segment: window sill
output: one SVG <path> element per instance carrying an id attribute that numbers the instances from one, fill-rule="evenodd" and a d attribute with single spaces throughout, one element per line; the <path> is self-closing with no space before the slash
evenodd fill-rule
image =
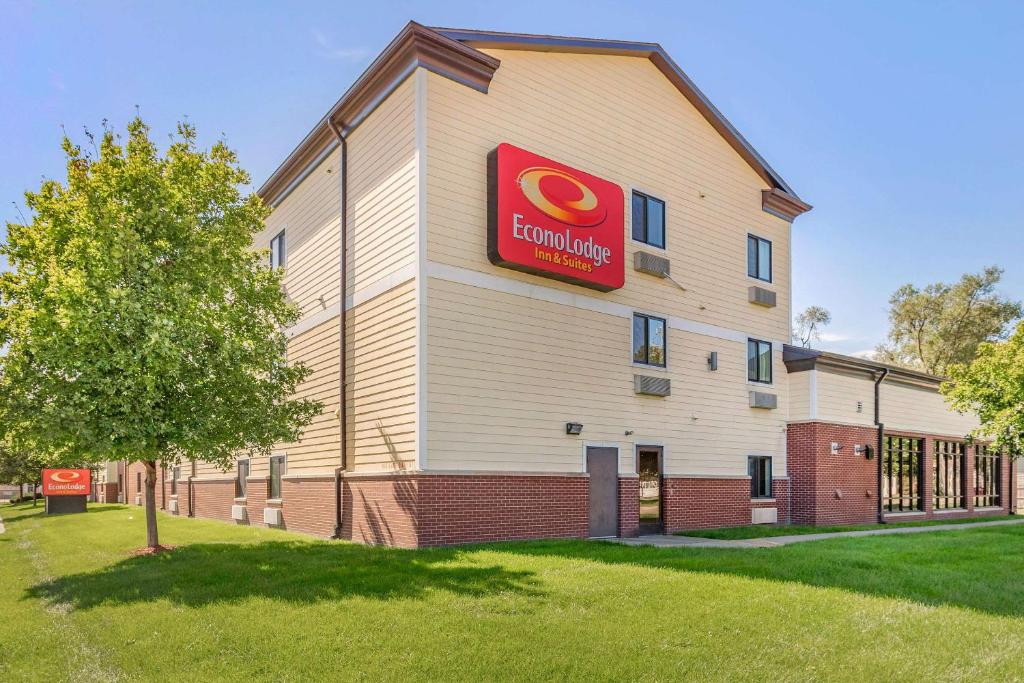
<path id="1" fill-rule="evenodd" d="M 945 508 L 943 509 L 933 509 L 933 514 L 938 515 L 950 514 L 959 513 L 967 513 L 969 509 L 965 508 Z"/>
<path id="2" fill-rule="evenodd" d="M 892 517 L 895 518 L 911 517 L 924 516 L 926 513 L 923 511 L 904 511 L 900 512 L 899 511 L 895 512 L 883 512 L 883 517 L 888 518 Z"/>
<path id="3" fill-rule="evenodd" d="M 749 281 L 755 282 L 767 285 L 771 285 L 775 284 L 773 280 L 767 280 L 763 279 L 753 276 L 748 273 L 747 277 Z"/>
<path id="4" fill-rule="evenodd" d="M 635 361 L 632 361 L 632 365 L 634 368 L 647 370 L 660 371 L 668 371 L 667 365 L 660 365 L 648 364 Z"/>
<path id="5" fill-rule="evenodd" d="M 270 498 L 265 501 L 267 505 L 282 505 L 284 501 L 282 498 Z"/>
<path id="6" fill-rule="evenodd" d="M 981 507 L 975 507 L 972 512 L 988 512 L 1001 511 L 1004 509 L 1000 506 L 985 506 Z"/>
<path id="7" fill-rule="evenodd" d="M 234 503 L 243 503 L 243 504 L 247 502 L 247 498 L 245 497 L 235 497 L 233 500 Z"/>
<path id="8" fill-rule="evenodd" d="M 637 247 L 651 249 L 656 250 L 663 253 L 667 252 L 667 248 L 651 244 L 637 240 L 634 238 L 630 238 L 630 243 Z"/>
<path id="9" fill-rule="evenodd" d="M 773 497 L 771 498 L 751 498 L 751 503 L 776 503 L 777 499 Z"/>

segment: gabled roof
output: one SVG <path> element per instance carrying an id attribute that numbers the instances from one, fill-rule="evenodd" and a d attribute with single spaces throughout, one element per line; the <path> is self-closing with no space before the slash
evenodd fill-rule
<path id="1" fill-rule="evenodd" d="M 790 221 L 810 208 L 707 98 L 658 43 L 652 43 L 482 31 L 448 28 L 428 28 L 411 21 L 342 97 L 258 191 L 272 206 L 295 182 L 295 178 L 314 161 L 318 160 L 336 145 L 331 129 L 348 130 L 354 128 L 413 68 L 422 67 L 484 92 L 501 61 L 481 51 L 487 48 L 518 50 L 635 56 L 648 58 L 691 103 L 747 163 L 763 178 L 770 189 L 763 191 L 763 205 L 766 211 Z"/>

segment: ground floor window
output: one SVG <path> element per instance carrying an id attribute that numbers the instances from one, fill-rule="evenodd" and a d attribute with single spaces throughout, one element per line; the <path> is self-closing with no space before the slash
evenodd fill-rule
<path id="1" fill-rule="evenodd" d="M 1000 505 L 1001 471 L 1001 457 L 999 453 L 987 446 L 977 446 L 975 457 L 974 492 L 974 507 L 995 507 Z"/>
<path id="2" fill-rule="evenodd" d="M 934 508 L 938 509 L 966 508 L 965 476 L 965 446 L 962 442 L 942 441 L 936 441 L 935 446 L 934 471 Z"/>
<path id="3" fill-rule="evenodd" d="M 269 498 L 273 499 L 277 499 L 281 498 L 281 491 L 282 477 L 285 472 L 286 467 L 285 456 L 270 456 Z"/>
<path id="4" fill-rule="evenodd" d="M 894 436 L 887 436 L 884 443 L 883 478 L 883 508 L 889 512 L 923 511 L 923 497 L 921 488 L 923 461 L 923 439 Z"/>
<path id="5" fill-rule="evenodd" d="M 771 457 L 765 456 L 748 456 L 748 472 L 751 478 L 751 498 L 772 498 L 772 461 Z"/>
<path id="6" fill-rule="evenodd" d="M 236 497 L 245 497 L 247 490 L 247 479 L 249 475 L 249 466 L 250 464 L 248 459 L 239 459 L 237 463 Z"/>
<path id="7" fill-rule="evenodd" d="M 175 467 L 172 469 L 171 488 L 171 495 L 177 495 L 177 486 L 178 480 L 180 476 L 180 467 Z"/>

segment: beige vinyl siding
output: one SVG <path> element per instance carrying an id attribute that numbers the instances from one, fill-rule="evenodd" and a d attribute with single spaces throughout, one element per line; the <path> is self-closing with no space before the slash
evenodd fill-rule
<path id="1" fill-rule="evenodd" d="M 787 340 L 789 331 L 789 246 L 790 224 L 761 210 L 761 190 L 768 186 L 646 58 L 493 50 L 501 63 L 486 95 L 430 73 L 427 81 L 427 150 L 428 259 L 570 292 L 584 291 L 574 286 L 491 266 L 486 257 L 486 155 L 501 142 L 508 142 L 620 184 L 625 197 L 626 287 L 600 296 L 626 305 L 747 332 L 764 339 Z M 642 191 L 667 201 L 667 248 L 665 252 L 630 241 L 630 188 Z M 746 236 L 750 232 L 772 240 L 775 282 L 769 285 L 746 277 Z M 687 289 L 631 270 L 632 254 L 638 248 L 665 254 L 671 261 L 673 278 Z M 749 303 L 746 289 L 755 283 L 777 292 L 779 305 L 769 310 Z"/>
<path id="2" fill-rule="evenodd" d="M 811 401 L 811 382 L 812 372 L 800 372 L 788 374 L 788 386 L 790 397 L 788 413 L 790 421 L 805 421 L 812 418 Z"/>
<path id="3" fill-rule="evenodd" d="M 415 400 L 416 358 L 416 302 L 414 281 L 409 281 L 349 311 L 350 354 L 349 399 L 349 451 L 354 471 L 390 471 L 411 469 L 415 462 L 416 405 Z"/>
<path id="4" fill-rule="evenodd" d="M 415 81 L 408 77 L 348 138 L 348 160 L 349 178 L 348 191 L 350 280 L 349 293 L 357 292 L 397 271 L 413 265 L 416 261 L 417 187 L 417 165 L 415 123 Z"/>
<path id="5" fill-rule="evenodd" d="M 939 391 L 906 384 L 888 381 L 882 383 L 880 395 L 881 419 L 887 430 L 901 430 L 956 437 L 963 437 L 979 425 L 977 416 L 960 414 L 950 409 Z"/>
<path id="6" fill-rule="evenodd" d="M 558 305 L 478 287 L 431 278 L 428 289 L 428 448 L 430 469 L 575 472 L 583 470 L 583 442 L 619 443 L 621 471 L 634 471 L 633 444 L 664 445 L 667 474 L 745 476 L 747 454 L 775 455 L 775 473 L 784 474 L 785 382 L 773 387 L 755 387 L 778 393 L 781 410 L 763 411 L 749 408 L 745 343 L 712 338 L 675 329 L 669 329 L 668 367 L 664 370 L 635 366 L 631 361 L 631 318 Z M 670 376 L 673 395 L 663 398 L 634 395 L 633 373 Z M 571 420 L 585 424 L 581 437 L 566 436 L 563 425 Z M 719 371 L 709 372 L 705 358 L 711 350 L 719 351 Z M 775 377 L 785 377 L 780 351 L 775 352 Z"/>
<path id="7" fill-rule="evenodd" d="M 864 374 L 847 374 L 817 370 L 817 415 L 819 420 L 854 425 L 870 426 L 874 424 L 874 381 Z M 857 413 L 857 402 L 862 402 L 862 411 Z M 809 371 L 797 374 L 810 374 Z"/>
<path id="8" fill-rule="evenodd" d="M 289 298 L 297 305 L 304 316 L 338 305 L 340 289 L 340 196 L 339 175 L 340 153 L 336 150 L 321 162 L 273 211 L 267 219 L 266 229 L 254 238 L 254 248 L 267 249 L 271 240 L 282 230 L 286 230 L 286 250 L 284 286 Z"/>

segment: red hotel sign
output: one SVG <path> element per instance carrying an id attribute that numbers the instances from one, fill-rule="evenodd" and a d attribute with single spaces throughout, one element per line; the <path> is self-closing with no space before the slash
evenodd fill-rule
<path id="1" fill-rule="evenodd" d="M 66 496 L 89 495 L 91 491 L 91 472 L 87 469 L 43 469 L 42 474 L 42 495 L 47 496 Z"/>
<path id="2" fill-rule="evenodd" d="M 624 283 L 624 204 L 622 189 L 618 185 L 503 142 L 488 156 L 489 190 L 488 255 L 491 262 L 497 265 L 604 291 L 620 288 Z"/>

